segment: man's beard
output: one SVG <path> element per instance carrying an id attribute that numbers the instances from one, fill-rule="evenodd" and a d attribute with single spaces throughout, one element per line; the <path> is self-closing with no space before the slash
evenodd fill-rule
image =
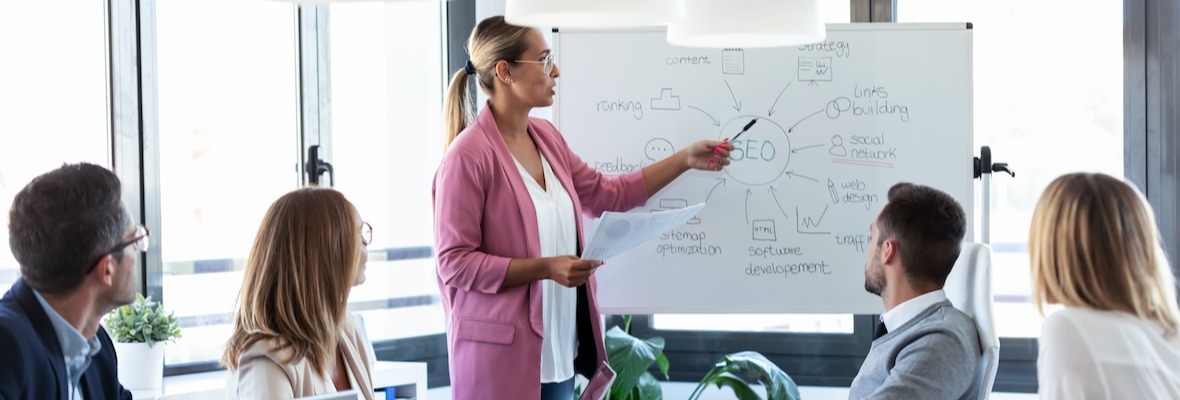
<path id="1" fill-rule="evenodd" d="M 874 258 L 871 262 L 869 268 L 866 269 L 865 278 L 865 290 L 872 294 L 880 296 L 885 284 L 885 280 L 883 274 L 883 267 L 880 262 L 879 256 L 874 256 Z"/>

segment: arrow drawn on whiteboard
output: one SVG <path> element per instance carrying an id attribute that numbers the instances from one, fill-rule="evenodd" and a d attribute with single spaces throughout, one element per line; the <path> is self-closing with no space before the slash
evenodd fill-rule
<path id="1" fill-rule="evenodd" d="M 772 116 L 775 112 L 775 108 L 777 104 L 777 102 L 785 92 L 786 89 L 790 87 L 790 82 L 788 82 L 788 83 L 780 92 L 772 104 L 768 112 L 768 116 Z"/>
<path id="2" fill-rule="evenodd" d="M 823 144 L 819 144 L 817 145 L 813 145 L 796 148 L 793 148 L 791 151 L 792 154 L 797 154 L 799 151 L 811 148 L 821 147 L 825 145 Z"/>
<path id="3" fill-rule="evenodd" d="M 732 88 L 726 79 L 725 82 L 733 100 L 734 104 L 733 108 L 737 111 L 741 111 L 741 102 L 739 102 L 733 92 Z"/>
<path id="4" fill-rule="evenodd" d="M 776 194 L 777 190 L 772 186 L 770 186 L 770 191 L 775 201 L 776 206 L 778 206 L 778 207 L 784 216 L 785 217 L 789 219 L 789 216 L 786 214 L 779 201 Z"/>
<path id="5" fill-rule="evenodd" d="M 815 81 L 817 80 L 810 80 L 809 82 L 809 86 L 814 86 L 818 87 L 820 85 Z"/>
<path id="6" fill-rule="evenodd" d="M 750 196 L 752 195 L 752 191 L 748 188 L 746 192 L 745 205 L 745 213 L 747 224 L 751 223 L 750 222 L 749 217 L 749 207 L 748 205 Z"/>
<path id="7" fill-rule="evenodd" d="M 718 182 L 708 193 L 706 197 L 705 202 L 707 203 L 713 192 L 720 186 L 724 186 L 726 182 L 726 178 L 717 178 Z"/>
<path id="8" fill-rule="evenodd" d="M 702 109 L 694 106 L 688 106 L 686 107 L 694 109 L 703 113 L 711 119 L 714 126 L 720 126 L 720 121 L 711 116 L 711 115 Z"/>
<path id="9" fill-rule="evenodd" d="M 798 177 L 810 180 L 814 182 L 818 183 L 817 179 L 806 176 L 800 175 L 793 172 L 795 171 L 786 171 L 785 174 L 789 178 L 791 178 Z"/>
<path id="10" fill-rule="evenodd" d="M 826 111 L 827 110 L 822 109 L 818 111 L 808 115 L 800 120 L 794 124 L 788 129 L 788 133 L 793 132 L 796 126 L 797 126 L 804 121 L 813 116 L 822 113 Z"/>

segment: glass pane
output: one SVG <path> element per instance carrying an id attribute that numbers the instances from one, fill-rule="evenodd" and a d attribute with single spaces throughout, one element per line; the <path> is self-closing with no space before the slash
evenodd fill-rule
<path id="1" fill-rule="evenodd" d="M 848 0 L 819 0 L 820 12 L 821 19 L 826 23 L 849 23 L 851 20 L 851 5 L 852 1 Z"/>
<path id="2" fill-rule="evenodd" d="M 442 39 L 443 20 L 438 0 L 334 4 L 329 9 L 332 118 L 331 158 L 337 174 L 337 187 L 351 199 L 374 230 L 365 284 L 353 290 L 350 309 L 362 313 L 371 341 L 445 332 L 444 319 L 434 273 L 431 189 L 435 167 L 440 161 L 443 148 L 440 134 L 443 90 Z"/>
<path id="3" fill-rule="evenodd" d="M 164 303 L 179 316 L 184 337 L 167 351 L 167 364 L 206 361 L 219 359 L 231 328 L 230 317 L 241 282 L 241 270 L 261 217 L 271 202 L 299 185 L 296 70 L 295 7 L 291 3 L 229 0 L 171 0 L 157 2 L 157 45 L 162 227 L 160 248 L 164 262 Z"/>
<path id="4" fill-rule="evenodd" d="M 4 11 L 0 13 L 0 94 L 0 119 L 3 123 L 0 134 L 4 141 L 0 148 L 0 226 L 0 292 L 5 292 L 19 276 L 19 266 L 8 248 L 8 212 L 13 198 L 32 178 L 67 163 L 87 162 L 110 167 L 110 144 L 107 82 L 106 27 L 104 2 L 89 0 L 69 0 L 62 2 L 12 2 L 4 4 Z"/>
<path id="5" fill-rule="evenodd" d="M 998 173 L 992 183 L 991 216 L 985 222 L 977 210 L 977 227 L 989 222 L 993 257 L 997 328 L 1000 336 L 1039 337 L 1041 317 L 1030 303 L 1030 284 L 1027 242 L 1033 208 L 1045 186 L 1060 174 L 1076 171 L 1094 171 L 1123 176 L 1123 93 L 1122 2 L 1096 2 L 1084 4 L 1063 0 L 1038 1 L 998 0 L 899 0 L 897 8 L 899 22 L 973 22 L 974 34 L 974 117 L 976 146 L 990 145 L 996 162 L 1007 162 L 1019 173 L 1016 179 Z"/>

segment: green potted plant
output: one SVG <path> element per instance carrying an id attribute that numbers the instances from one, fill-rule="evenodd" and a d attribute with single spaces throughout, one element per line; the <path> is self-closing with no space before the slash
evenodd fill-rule
<path id="1" fill-rule="evenodd" d="M 662 391 L 659 381 L 647 370 L 655 363 L 664 378 L 668 379 L 669 362 L 663 353 L 665 342 L 663 338 L 639 339 L 629 334 L 631 315 L 623 316 L 624 328 L 614 326 L 606 333 L 605 340 L 609 364 L 617 373 L 609 395 L 610 400 L 647 400 L 662 399 Z M 766 388 L 767 400 L 800 400 L 797 384 L 775 364 L 758 352 L 744 351 L 724 356 L 704 377 L 690 396 L 689 400 L 697 400 L 709 385 L 715 385 L 719 388 L 728 387 L 733 390 L 736 398 L 742 400 L 761 400 L 761 398 L 739 374 L 760 382 Z"/>
<path id="2" fill-rule="evenodd" d="M 657 364 L 661 373 L 668 379 L 669 362 L 663 353 L 665 343 L 663 338 L 640 339 L 630 335 L 631 316 L 627 314 L 624 318 L 624 328 L 614 326 L 607 331 L 604 339 L 608 357 L 608 363 L 615 372 L 616 376 L 609 393 L 609 400 L 645 400 L 662 398 L 662 390 L 659 382 L 648 370 L 652 364 Z"/>
<path id="3" fill-rule="evenodd" d="M 133 303 L 119 307 L 111 311 L 105 319 L 104 325 L 113 339 L 118 361 L 118 377 L 123 386 L 137 396 L 142 395 L 148 397 L 162 394 L 162 385 L 164 358 L 164 344 L 173 341 L 181 336 L 177 319 L 172 312 L 165 313 L 160 304 L 139 294 Z"/>
<path id="4" fill-rule="evenodd" d="M 800 400 L 799 390 L 795 382 L 775 364 L 758 352 L 750 351 L 745 351 L 726 355 L 702 379 L 688 400 L 696 400 L 710 384 L 720 387 L 730 387 L 738 400 L 761 400 L 761 398 L 738 373 L 762 383 L 766 390 L 768 400 Z"/>

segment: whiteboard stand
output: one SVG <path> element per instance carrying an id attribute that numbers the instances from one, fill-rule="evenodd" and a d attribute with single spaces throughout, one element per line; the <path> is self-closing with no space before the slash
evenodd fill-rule
<path id="1" fill-rule="evenodd" d="M 982 221 L 980 242 L 986 244 L 990 244 L 990 236 L 989 232 L 990 224 L 990 193 L 991 177 L 993 172 L 1003 172 L 1008 173 L 1011 177 L 1015 178 L 1015 173 L 1009 168 L 1007 163 L 993 163 L 992 158 L 991 151 L 989 146 L 982 146 L 980 156 L 974 158 L 974 178 L 982 179 L 981 217 Z"/>

